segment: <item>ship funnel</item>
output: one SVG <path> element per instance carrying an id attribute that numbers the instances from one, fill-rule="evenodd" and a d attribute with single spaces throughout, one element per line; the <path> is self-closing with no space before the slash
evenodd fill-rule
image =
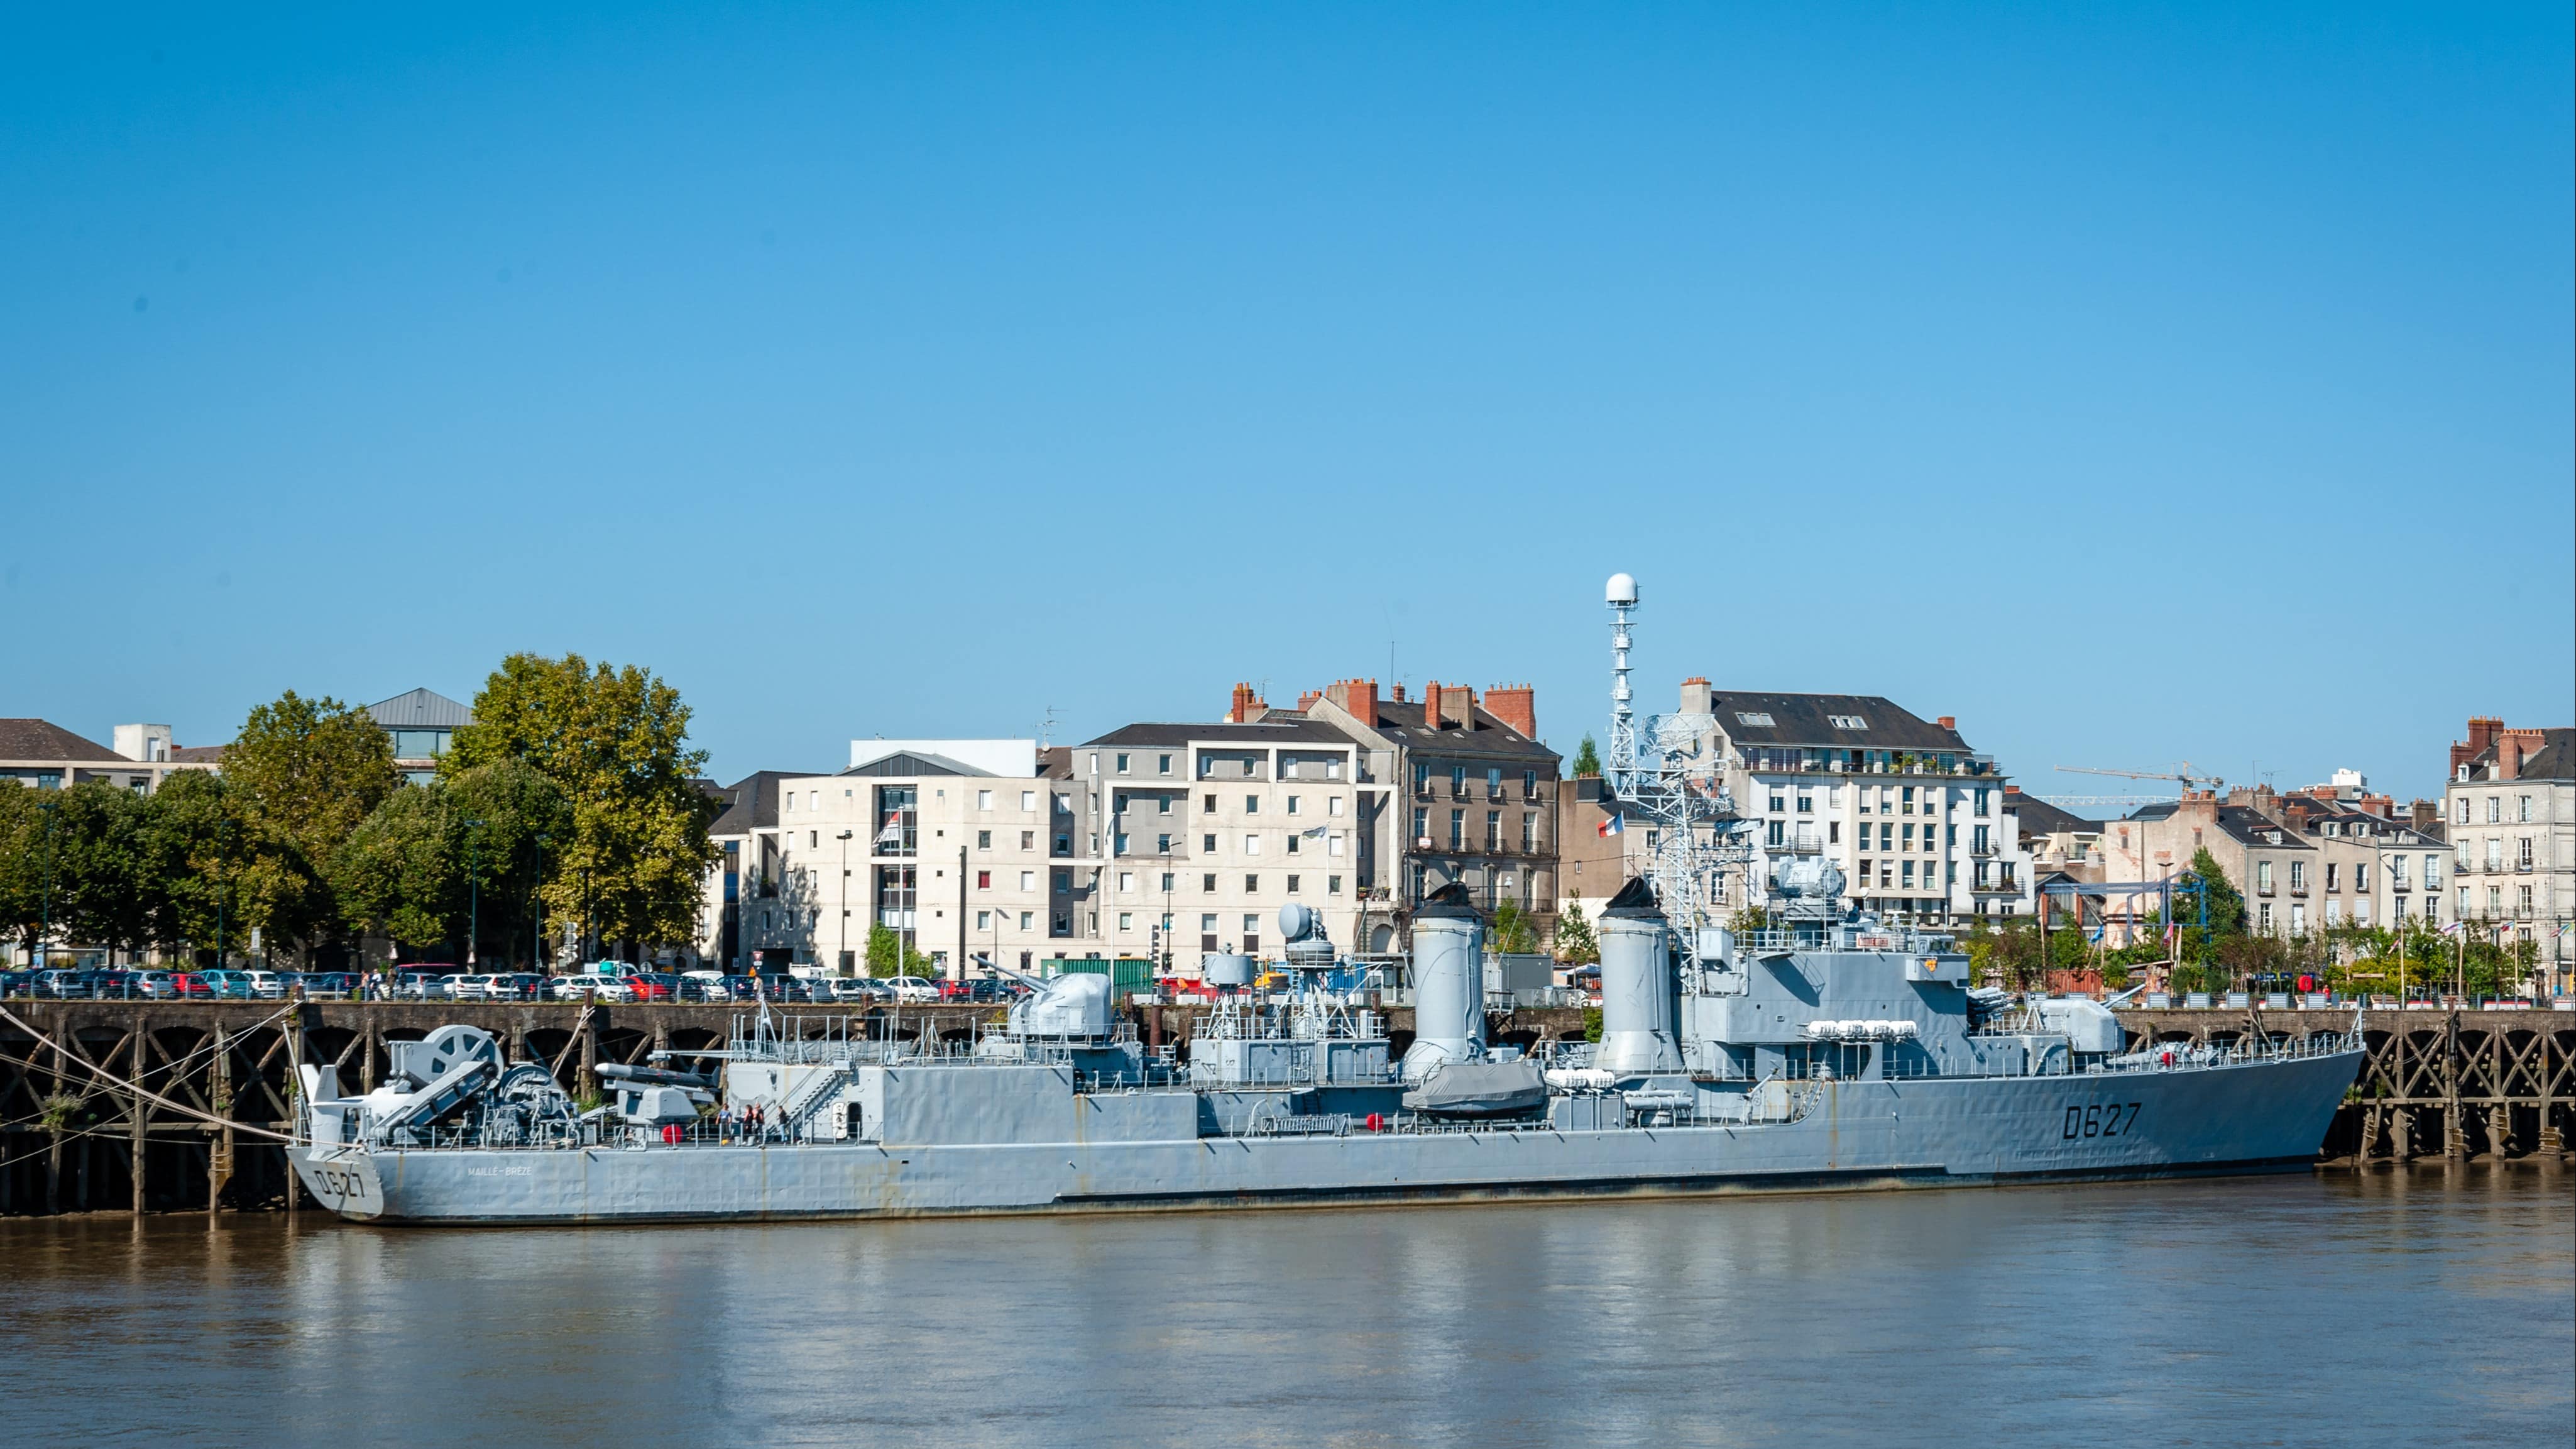
<path id="1" fill-rule="evenodd" d="M 1416 910 L 1411 924 L 1416 1036 L 1402 1063 L 1404 1080 L 1416 1082 L 1451 1060 L 1472 1060 L 1482 1055 L 1484 1029 L 1482 960 L 1483 922 L 1463 884 L 1454 882 L 1431 894 Z"/>
<path id="2" fill-rule="evenodd" d="M 1677 985 L 1671 962 L 1666 922 L 1644 878 L 1632 879 L 1604 908 L 1598 926 L 1602 999 L 1602 1036 L 1594 1055 L 1594 1065 L 1624 1076 L 1681 1071 L 1684 1065 L 1679 1043 Z"/>

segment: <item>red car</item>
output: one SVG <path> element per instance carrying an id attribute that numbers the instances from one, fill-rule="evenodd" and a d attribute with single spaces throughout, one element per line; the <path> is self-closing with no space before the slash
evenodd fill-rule
<path id="1" fill-rule="evenodd" d="M 195 973 L 172 973 L 168 983 L 171 995 L 175 999 L 196 998 L 213 998 L 217 994 L 213 986 Z"/>
<path id="2" fill-rule="evenodd" d="M 675 975 L 652 973 L 639 973 L 625 978 L 625 983 L 632 991 L 636 1001 L 669 1001 L 675 999 L 678 979 Z"/>

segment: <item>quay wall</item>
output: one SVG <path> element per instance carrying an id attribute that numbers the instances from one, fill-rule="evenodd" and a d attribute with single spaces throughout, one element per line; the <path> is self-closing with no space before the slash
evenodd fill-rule
<path id="1" fill-rule="evenodd" d="M 745 1007 L 729 1004 L 54 1001 L 10 999 L 0 1023 L 0 1214 L 291 1209 L 298 1191 L 269 1132 L 285 1128 L 294 1062 L 331 1063 L 348 1092 L 370 1089 L 389 1068 L 387 1045 L 457 1021 L 492 1031 L 511 1061 L 544 1061 L 576 1096 L 594 1091 L 601 1062 L 639 1063 L 658 1049 L 678 1055 L 721 1047 Z M 2356 1166 L 2418 1156 L 2563 1156 L 2576 1107 L 2576 1011 L 2409 1011 L 2375 1013 L 2363 1021 L 2369 1056 L 2324 1145 L 2321 1160 Z M 2281 1040 L 2351 1030 L 2351 1011 L 2164 1010 L 2121 1013 L 2132 1046 L 2167 1040 L 2229 1045 L 2260 1033 Z M 772 1018 L 786 1034 L 964 1038 L 1002 1012 L 992 1005 L 772 1007 Z M 1586 1012 L 1576 1007 L 1492 1013 L 1487 1039 L 1517 1046 L 1584 1038 Z M 1140 1039 L 1184 1050 L 1207 1009 L 1172 1005 L 1131 1011 Z M 1383 1012 L 1398 1053 L 1413 1035 L 1410 1009 Z"/>

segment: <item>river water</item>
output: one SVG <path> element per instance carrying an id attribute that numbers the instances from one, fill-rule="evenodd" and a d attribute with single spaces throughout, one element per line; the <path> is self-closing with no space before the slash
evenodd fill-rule
<path id="1" fill-rule="evenodd" d="M 2145 1444 L 2569 1444 L 2576 1421 L 2576 1179 L 2565 1170 L 2473 1166 L 2188 1183 L 1690 1201 L 753 1227 L 398 1231 L 284 1217 L 18 1220 L 0 1224 L 0 1439 L 18 1443 L 433 1445 L 1024 1444 L 1372 1445 Z"/>

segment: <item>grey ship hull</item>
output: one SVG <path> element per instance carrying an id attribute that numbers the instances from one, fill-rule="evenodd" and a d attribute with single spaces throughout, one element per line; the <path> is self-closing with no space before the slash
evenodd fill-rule
<path id="1" fill-rule="evenodd" d="M 1801 1119 L 1773 1124 L 1569 1131 L 1521 1123 L 1450 1132 L 940 1145 L 858 1142 L 781 1145 L 513 1150 L 320 1146 L 292 1150 L 299 1176 L 322 1204 L 354 1220 L 431 1224 L 518 1224 L 820 1219 L 1351 1204 L 1401 1201 L 1839 1190 L 2162 1177 L 2289 1169 L 2309 1164 L 2360 1062 L 2357 1051 L 2184 1070 L 2007 1078 L 1947 1078 L 1819 1083 L 1820 1099 Z"/>

